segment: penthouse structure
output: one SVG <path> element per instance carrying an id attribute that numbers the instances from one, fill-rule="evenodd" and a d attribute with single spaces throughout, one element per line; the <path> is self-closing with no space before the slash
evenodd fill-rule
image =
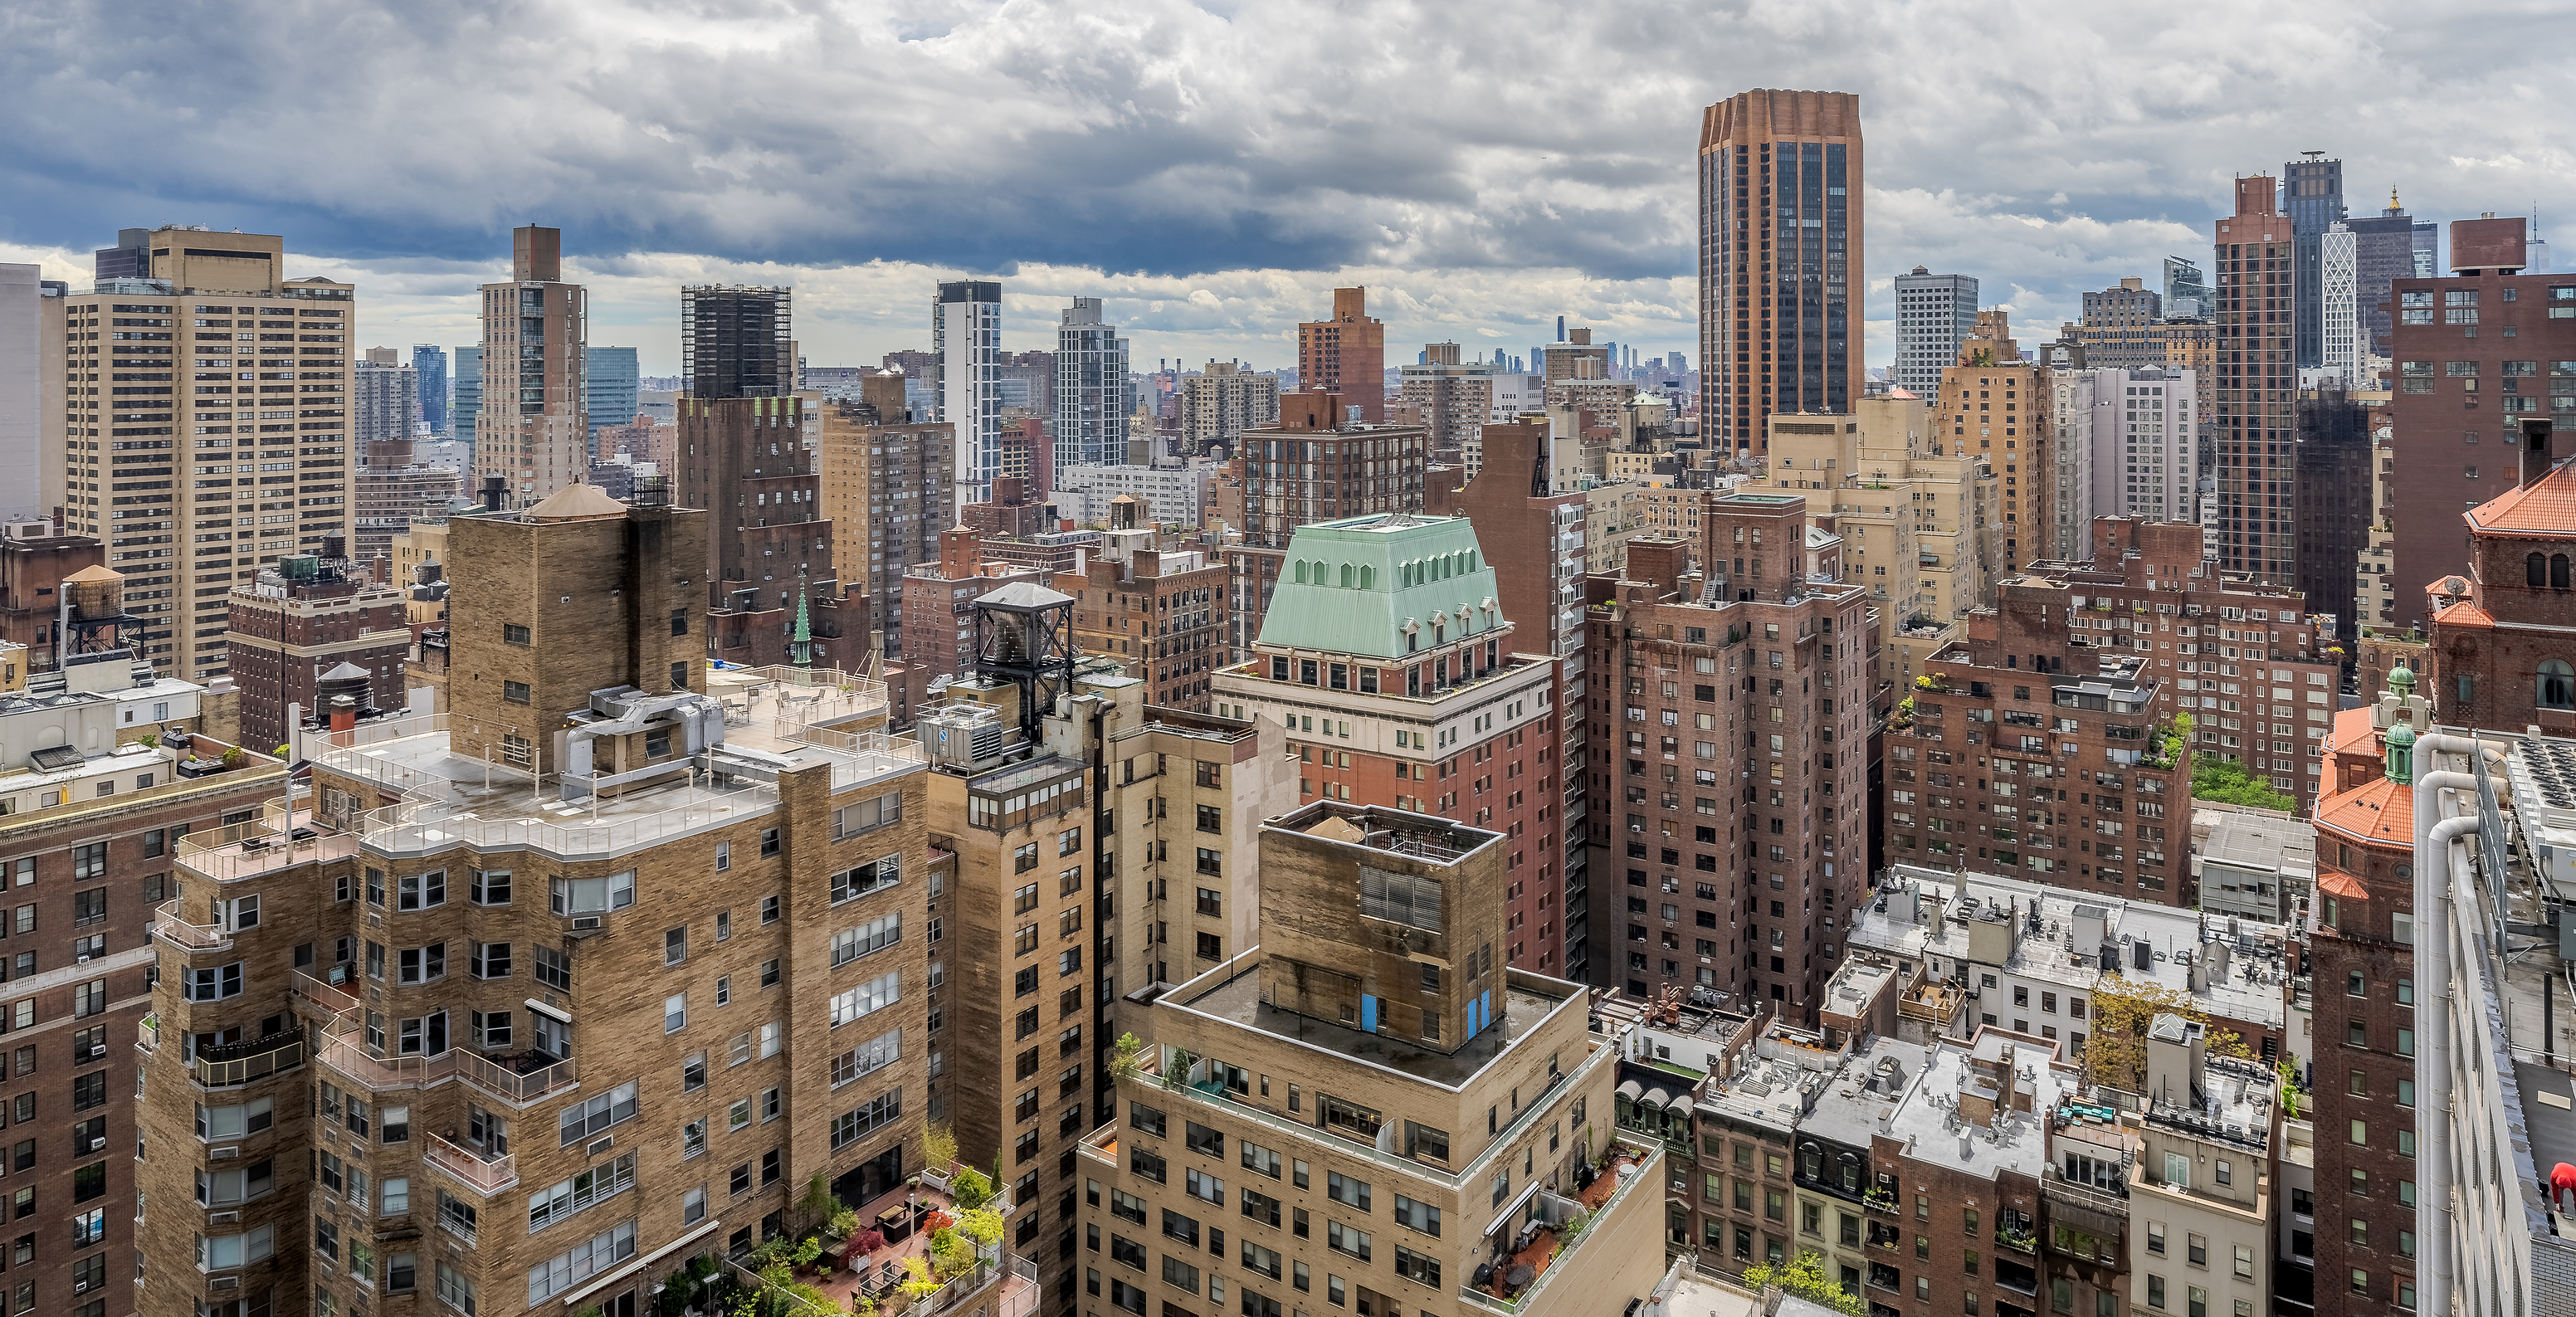
<path id="1" fill-rule="evenodd" d="M 2569 493 L 2576 490 L 2576 470 L 2554 464 L 2556 447 L 2566 447 L 2551 431 L 2535 427 L 2521 453 L 2522 474 L 2517 487 L 2463 514 L 2470 540 L 2468 559 L 2454 576 L 2436 579 L 2431 589 L 2452 602 L 2433 612 L 2425 689 L 2455 722 L 2472 727 L 2513 729 L 2538 726 L 2551 735 L 2576 734 L 2576 583 L 2568 566 L 2576 548 L 2576 518 L 2567 514 Z"/>
<path id="2" fill-rule="evenodd" d="M 1419 512 L 1424 505 L 1429 442 L 1427 429 L 1410 425 L 1378 425 L 1348 419 L 1344 397 L 1326 392 L 1283 396 L 1278 424 L 1246 430 L 1243 435 L 1242 545 L 1229 550 L 1233 592 L 1231 650 L 1236 661 L 1249 654 L 1287 561 L 1286 548 L 1300 527 L 1314 523 L 1391 512 Z"/>
<path id="3" fill-rule="evenodd" d="M 371 714 L 405 709 L 404 661 L 412 646 L 402 590 L 355 573 L 336 537 L 329 537 L 321 555 L 289 555 L 231 592 L 230 623 L 233 677 L 241 692 L 240 734 L 251 744 L 266 747 L 288 743 L 306 722 L 328 719 L 332 698 L 348 693 L 356 708 Z"/>
<path id="4" fill-rule="evenodd" d="M 1384 324 L 1366 313 L 1365 287 L 1333 289 L 1333 307 L 1328 319 L 1298 324 L 1298 383 L 1308 394 L 1340 396 L 1343 405 L 1358 409 L 1354 420 L 1372 425 L 1385 422 Z M 1337 414 L 1334 429 L 1341 424 Z"/>
<path id="5" fill-rule="evenodd" d="M 1665 1152 L 1609 1129 L 1620 1040 L 1592 1029 L 1580 986 L 1503 964 L 1507 837 L 1396 809 L 1319 801 L 1265 822 L 1258 833 L 1262 942 L 1157 995 L 1138 1021 L 1139 1050 L 1119 1058 L 1116 1116 L 1082 1141 L 1084 1282 L 1113 1307 L 1215 1302 L 1268 1314 L 1312 1302 L 1385 1313 L 1423 1305 L 1515 1313 L 1593 1312 L 1646 1294 L 1663 1268 L 1660 1254 L 1631 1245 L 1652 1223 Z"/>
<path id="6" fill-rule="evenodd" d="M 1162 533 L 1138 515 L 1138 503 L 1123 496 L 1110 506 L 1110 528 L 1080 573 L 1057 573 L 1057 585 L 1070 588 L 1076 601 L 1075 638 L 1082 652 L 1109 656 L 1145 685 L 1144 700 L 1153 707 L 1208 712 L 1215 671 L 1224 666 L 1224 611 L 1227 605 L 1226 567 L 1209 551 L 1175 545 L 1164 549 Z"/>
<path id="7" fill-rule="evenodd" d="M 939 1008 L 926 905 L 946 862 L 927 845 L 927 765 L 913 742 L 885 737 L 883 688 L 819 668 L 706 674 L 687 614 L 704 558 L 705 514 L 668 508 L 543 505 L 450 522 L 449 713 L 336 732 L 314 756 L 312 790 L 178 845 L 189 901 L 159 936 L 178 958 L 160 980 L 143 1052 L 142 1189 L 151 1211 L 209 1214 L 142 1239 L 147 1287 L 174 1286 L 201 1304 L 333 1309 L 429 1290 L 448 1303 L 628 1307 L 688 1277 L 693 1255 L 741 1255 L 767 1236 L 807 1228 L 810 1185 L 873 1217 L 905 1216 L 910 1176 L 941 1187 L 956 1168 L 923 1164 L 918 1113 L 936 1106 L 928 1022 Z M 949 1284 L 1024 1294 L 1032 1271 L 990 1251 Z"/>

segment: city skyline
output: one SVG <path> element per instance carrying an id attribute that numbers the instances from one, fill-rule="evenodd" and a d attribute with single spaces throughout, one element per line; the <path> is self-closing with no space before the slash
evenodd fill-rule
<path id="1" fill-rule="evenodd" d="M 659 19 L 626 31 L 540 8 L 528 22 L 578 68 L 667 86 L 684 103 L 692 51 L 724 61 L 832 37 L 878 50 L 925 131 L 853 138 L 791 106 L 749 128 L 732 119 L 774 93 L 830 105 L 811 71 L 676 112 L 603 89 L 496 96 L 539 122 L 589 123 L 604 145 L 542 127 L 507 168 L 459 172 L 435 140 L 378 155 L 405 176 L 374 167 L 278 190 L 245 188 L 227 128 L 265 103 L 177 120 L 156 196 L 141 200 L 33 132 L 4 165 L 33 184 L 0 223 L 0 255 L 79 282 L 118 228 L 167 221 L 285 234 L 300 265 L 366 285 L 383 342 L 472 343 L 470 295 L 506 229 L 530 221 L 566 231 L 568 269 L 596 292 L 594 335 L 642 344 L 647 374 L 676 373 L 674 285 L 703 281 L 795 285 L 807 359 L 842 365 L 925 344 L 917 307 L 936 281 L 999 276 L 1006 285 L 1004 344 L 1043 348 L 1065 298 L 1097 295 L 1145 360 L 1241 356 L 1265 369 L 1290 359 L 1292 325 L 1338 286 L 1369 285 L 1398 353 L 1426 341 L 1523 351 L 1560 313 L 1618 342 L 1667 351 L 1693 344 L 1692 135 L 1701 108 L 1748 85 L 1856 91 L 1882 160 L 1870 186 L 1865 364 L 1881 368 L 1895 355 L 1890 277 L 1916 264 L 1975 276 L 2017 323 L 2046 327 L 2078 315 L 2080 295 L 2201 245 L 2235 174 L 2272 170 L 2310 148 L 2342 159 L 2348 199 L 2374 200 L 2394 185 L 2415 213 L 2436 220 L 2565 208 L 2568 191 L 2516 77 L 2424 32 L 2382 50 L 2396 20 L 2317 10 L 2310 43 L 2249 43 L 2245 60 L 2213 73 L 2191 24 L 2104 14 L 2086 28 L 1987 38 L 2042 43 L 2049 68 L 2087 68 L 2086 52 L 2124 54 L 2083 77 L 1930 84 L 1898 54 L 1941 10 L 1887 14 L 1882 54 L 1851 55 L 1813 37 L 1851 15 L 1751 13 L 1720 27 L 1727 57 L 1671 62 L 1693 74 L 1616 80 L 1620 92 L 1599 100 L 1573 74 L 1629 58 L 1637 34 L 1699 40 L 1643 7 L 1564 34 L 1545 62 L 1470 38 L 1461 68 L 1424 69 L 1403 53 L 1407 16 L 1387 16 L 1383 59 L 1306 86 L 1307 61 L 1251 54 L 1312 38 L 1288 8 L 1233 17 L 1144 8 L 1113 47 L 1058 83 L 1020 74 L 1014 53 L 1064 38 L 1077 16 L 1041 6 L 947 27 L 945 17 Z M 88 50 L 115 48 L 134 69 L 178 73 L 183 52 L 86 41 L 75 17 L 3 55 L 30 125 L 100 99 L 112 75 Z M 403 77 L 375 48 L 415 53 L 473 39 L 473 21 L 435 29 L 365 12 L 317 39 L 387 94 L 357 115 L 435 121 L 458 88 Z M 1025 187 L 949 187 L 941 134 L 989 122 L 1065 126 L 1000 130 L 989 166 Z M 1400 144 L 1371 140 L 1378 110 L 1418 125 Z M 170 109 L 195 103 L 187 77 L 154 78 Z M 796 160 L 795 197 L 756 155 Z M 971 81 L 995 90 L 971 106 L 943 88 Z M 924 62 L 974 68 L 977 79 L 931 78 Z M 2003 126 L 1961 136 L 1962 119 Z M 1353 117 L 1325 97 L 1373 107 Z"/>

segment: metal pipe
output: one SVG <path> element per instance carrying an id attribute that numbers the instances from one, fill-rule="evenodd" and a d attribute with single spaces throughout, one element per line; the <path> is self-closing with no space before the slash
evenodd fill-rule
<path id="1" fill-rule="evenodd" d="M 2497 753 L 2474 737 L 2426 733 L 2415 741 L 2412 794 L 2415 847 L 2413 876 L 2418 990 L 2418 1048 L 2415 1066 L 2420 1109 L 2430 1115 L 2424 1123 L 2417 1212 L 2419 1311 L 2443 1314 L 2451 1312 L 2454 1257 L 2450 1121 L 2453 1102 L 2448 1055 L 2450 1044 L 2452 901 L 2453 886 L 2447 852 L 2453 840 L 2479 830 L 2477 815 L 2440 819 L 2439 795 L 2446 790 L 2476 788 L 2473 771 L 2420 771 L 2442 753 L 2469 755 L 2473 770 L 2483 770 L 2486 756 Z"/>

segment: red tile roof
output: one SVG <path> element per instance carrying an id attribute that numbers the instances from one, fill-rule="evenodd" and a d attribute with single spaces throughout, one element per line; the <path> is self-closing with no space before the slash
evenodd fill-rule
<path id="1" fill-rule="evenodd" d="M 2463 514 L 2474 530 L 2576 539 L 2576 470 L 2564 462 L 2528 486 L 2518 487 Z"/>
<path id="2" fill-rule="evenodd" d="M 2318 802 L 2314 818 L 2320 828 L 2330 827 L 2366 842 L 2404 847 L 2412 847 L 2412 787 L 2383 777 Z"/>
<path id="3" fill-rule="evenodd" d="M 2344 751 L 2359 752 L 2367 746 L 2374 755 L 2378 752 L 2372 744 L 2374 729 L 2372 724 L 2373 706 L 2366 706 L 2336 711 L 2323 752 L 2329 755 Z"/>

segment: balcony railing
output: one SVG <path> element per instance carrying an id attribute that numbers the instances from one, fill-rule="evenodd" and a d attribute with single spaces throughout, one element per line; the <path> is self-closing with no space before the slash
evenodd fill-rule
<path id="1" fill-rule="evenodd" d="M 1459 1287 L 1459 1296 L 1474 1308 L 1489 1312 L 1515 1315 L 1530 1309 L 1553 1279 L 1570 1269 L 1570 1254 L 1601 1235 L 1598 1230 L 1588 1230 L 1572 1244 L 1560 1248 L 1529 1285 L 1513 1299 L 1503 1299 L 1467 1284 Z M 1620 1180 L 1612 1194 L 1589 1217 L 1596 1225 L 1606 1220 L 1639 1185 L 1658 1186 L 1662 1185 L 1664 1152 L 1660 1144 L 1632 1150 L 1644 1153 L 1644 1158 L 1634 1171 Z"/>
<path id="2" fill-rule="evenodd" d="M 521 1108 L 578 1082 L 577 1062 L 567 1058 L 523 1070 L 459 1048 L 434 1056 L 377 1056 L 359 1042 L 354 1032 L 338 1032 L 328 1039 L 321 1050 L 320 1061 L 360 1085 L 372 1090 L 428 1087 L 452 1078 L 459 1079 L 500 1100 Z"/>
<path id="3" fill-rule="evenodd" d="M 236 1086 L 302 1065 L 305 1060 L 305 1042 L 300 1033 L 288 1032 L 245 1043 L 198 1048 L 190 1069 L 191 1079 L 205 1088 Z"/>
<path id="4" fill-rule="evenodd" d="M 487 1160 L 467 1148 L 434 1133 L 426 1137 L 425 1157 L 430 1163 L 454 1176 L 486 1198 L 518 1184 L 514 1154 L 506 1154 Z"/>
<path id="5" fill-rule="evenodd" d="M 180 901 L 174 899 L 156 907 L 152 933 L 182 950 L 194 953 L 226 950 L 232 945 L 231 933 L 220 925 L 195 925 L 186 921 L 180 911 Z"/>

